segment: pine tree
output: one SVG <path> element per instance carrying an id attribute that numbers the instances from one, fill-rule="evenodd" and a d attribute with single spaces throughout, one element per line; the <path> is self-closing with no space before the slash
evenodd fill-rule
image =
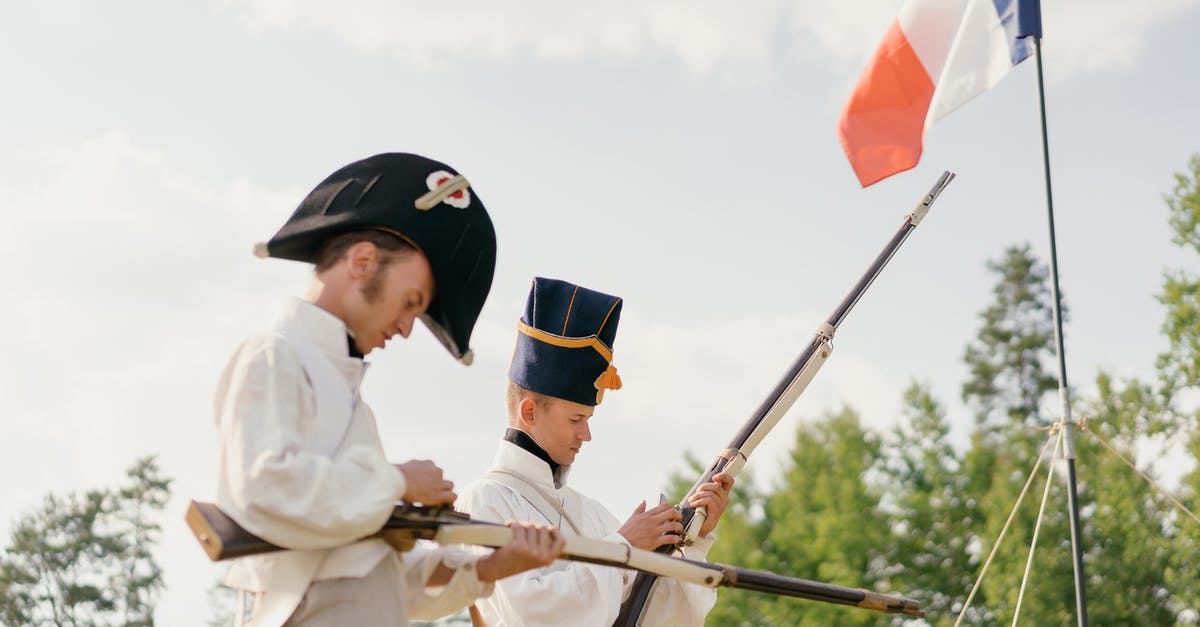
<path id="1" fill-rule="evenodd" d="M 993 290 L 994 300 L 981 314 L 982 323 L 976 341 L 968 346 L 964 357 L 971 374 L 962 389 L 963 399 L 976 412 L 976 427 L 963 463 L 968 498 L 963 532 L 969 534 L 974 553 L 972 569 L 976 575 L 997 539 L 1048 435 L 1033 428 L 1053 422 L 1039 413 L 1043 397 L 1057 387 L 1057 379 L 1043 364 L 1053 363 L 1054 353 L 1048 272 L 1026 244 L 1007 248 L 1000 259 L 988 263 L 988 268 L 999 277 Z M 1073 583 L 1069 546 L 1064 550 L 1061 541 L 1070 539 L 1061 480 L 1053 484 L 1039 536 L 1030 583 L 1019 610 L 1024 624 L 1067 625 L 1073 623 Z M 1011 620 L 1015 610 L 1046 477 L 1046 459 L 987 574 L 968 616 L 972 624 Z"/>

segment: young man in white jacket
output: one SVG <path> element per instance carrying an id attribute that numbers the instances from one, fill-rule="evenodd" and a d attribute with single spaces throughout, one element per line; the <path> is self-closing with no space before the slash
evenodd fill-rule
<path id="1" fill-rule="evenodd" d="M 236 561 L 225 582 L 241 592 L 238 622 L 262 627 L 407 625 L 409 617 L 434 618 L 457 611 L 490 590 L 495 579 L 551 562 L 562 550 L 562 537 L 550 526 L 514 525 L 514 540 L 486 558 L 444 548 L 398 554 L 384 539 L 373 538 L 400 499 L 432 506 L 455 501 L 453 485 L 433 462 L 420 459 L 393 466 L 384 454 L 372 412 L 359 395 L 367 365 L 362 358 L 397 335 L 407 339 L 419 317 L 455 357 L 470 364 L 469 337 L 492 282 L 496 238 L 487 212 L 464 178 L 445 164 L 411 154 L 382 154 L 350 164 L 334 173 L 308 195 L 282 229 L 255 254 L 314 263 L 315 277 L 306 297 L 289 302 L 281 319 L 271 329 L 244 342 L 229 360 L 218 385 L 215 406 L 220 448 L 217 503 L 232 518 L 255 535 L 291 550 Z"/>
<path id="2" fill-rule="evenodd" d="M 456 506 L 476 518 L 495 521 L 523 520 L 558 526 L 563 533 L 601 538 L 648 550 L 680 541 L 681 513 L 665 503 L 648 509 L 643 500 L 624 524 L 597 502 L 566 486 L 566 476 L 585 442 L 592 440 L 588 422 L 607 390 L 620 388 L 622 383 L 612 363 L 614 342 L 622 305 L 621 299 L 559 280 L 535 278 L 518 329 L 517 344 L 509 371 L 507 430 L 487 475 L 466 487 Z M 491 595 L 475 604 L 486 627 L 533 627 L 559 625 L 608 627 L 616 619 L 635 572 L 577 562 L 562 561 L 497 582 Z M 701 625 L 716 601 L 715 590 L 661 578 L 645 616 L 645 625 Z M 710 534 L 726 507 L 733 478 L 721 472 L 697 491 L 689 504 L 708 507 L 709 516 L 696 541 L 682 551 L 687 558 L 703 560 L 714 539 Z"/>

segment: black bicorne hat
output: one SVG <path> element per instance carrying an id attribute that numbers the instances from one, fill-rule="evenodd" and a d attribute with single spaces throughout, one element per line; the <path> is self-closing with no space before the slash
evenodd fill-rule
<path id="1" fill-rule="evenodd" d="M 622 306 L 622 298 L 598 292 L 564 281 L 539 277 L 534 279 L 527 301 L 524 315 L 518 323 L 517 343 L 509 371 L 509 379 L 520 387 L 542 394 L 591 406 L 599 405 L 606 389 L 620 389 L 622 383 L 612 362 L 614 343 Z"/>
<path id="2" fill-rule="evenodd" d="M 415 154 L 387 153 L 363 159 L 339 169 L 310 192 L 283 227 L 264 245 L 258 245 L 255 252 L 259 255 L 314 263 L 322 245 L 336 235 L 359 229 L 375 229 L 396 235 L 422 252 L 431 266 L 436 294 L 421 319 L 452 355 L 468 366 L 473 361 L 468 341 L 491 286 L 495 266 L 496 246 L 495 231 L 484 206 L 465 178 L 448 165 Z"/>

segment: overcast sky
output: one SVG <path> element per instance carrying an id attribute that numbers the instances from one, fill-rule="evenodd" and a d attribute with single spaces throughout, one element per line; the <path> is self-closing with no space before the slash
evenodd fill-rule
<path id="1" fill-rule="evenodd" d="M 974 336 L 993 281 L 983 264 L 1010 245 L 1028 241 L 1043 259 L 1049 255 L 1033 60 L 929 131 L 921 166 L 861 190 L 840 149 L 833 126 L 842 104 L 899 5 L 899 1 L 609 1 L 604 3 L 362 0 L 60 1 L 5 3 L 0 10 L 0 195 L 6 206 L 0 249 L 10 288 L 0 315 L 0 531 L 47 492 L 115 484 L 135 457 L 154 453 L 176 483 L 159 558 L 168 579 L 157 617 L 167 626 L 202 623 L 206 590 L 218 576 L 181 522 L 188 498 L 213 498 L 216 453 L 211 398 L 219 370 L 240 338 L 266 327 L 287 297 L 304 293 L 311 271 L 298 263 L 253 258 L 250 247 L 273 233 L 313 185 L 348 161 L 380 152 L 408 150 L 446 161 L 465 174 L 494 217 L 500 248 L 495 284 L 473 340 L 478 359 L 470 369 L 454 363 L 423 329 L 372 360 L 365 390 L 393 459 L 434 458 L 461 484 L 483 473 L 503 429 L 505 373 L 529 281 L 535 274 L 565 279 L 626 298 L 614 355 L 626 387 L 605 397 L 572 479 L 623 517 L 643 498 L 655 498 L 687 449 L 707 461 L 722 449 L 944 168 L 959 176 L 841 328 L 832 358 L 793 411 L 750 461 L 767 478 L 799 422 L 848 402 L 876 429 L 895 425 L 902 389 L 914 379 L 931 384 L 963 436 L 970 421 L 959 399 L 964 344 Z M 1069 376 L 1083 394 L 1100 368 L 1124 375 L 1152 376 L 1162 312 L 1155 299 L 1164 269 L 1196 264 L 1170 245 L 1163 195 L 1200 145 L 1198 0 L 1049 0 L 1044 11 L 1048 110 L 1062 284 L 1072 314 L 1066 334 Z"/>

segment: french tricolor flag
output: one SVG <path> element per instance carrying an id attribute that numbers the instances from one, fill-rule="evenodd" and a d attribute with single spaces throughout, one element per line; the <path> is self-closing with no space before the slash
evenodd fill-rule
<path id="1" fill-rule="evenodd" d="M 838 136 L 854 171 L 864 187 L 916 165 L 921 157 L 923 133 L 935 122 L 975 96 L 995 85 L 1010 69 L 1033 53 L 1033 43 L 1024 37 L 1041 37 L 1040 0 L 906 0 L 863 72 L 838 121 Z"/>

